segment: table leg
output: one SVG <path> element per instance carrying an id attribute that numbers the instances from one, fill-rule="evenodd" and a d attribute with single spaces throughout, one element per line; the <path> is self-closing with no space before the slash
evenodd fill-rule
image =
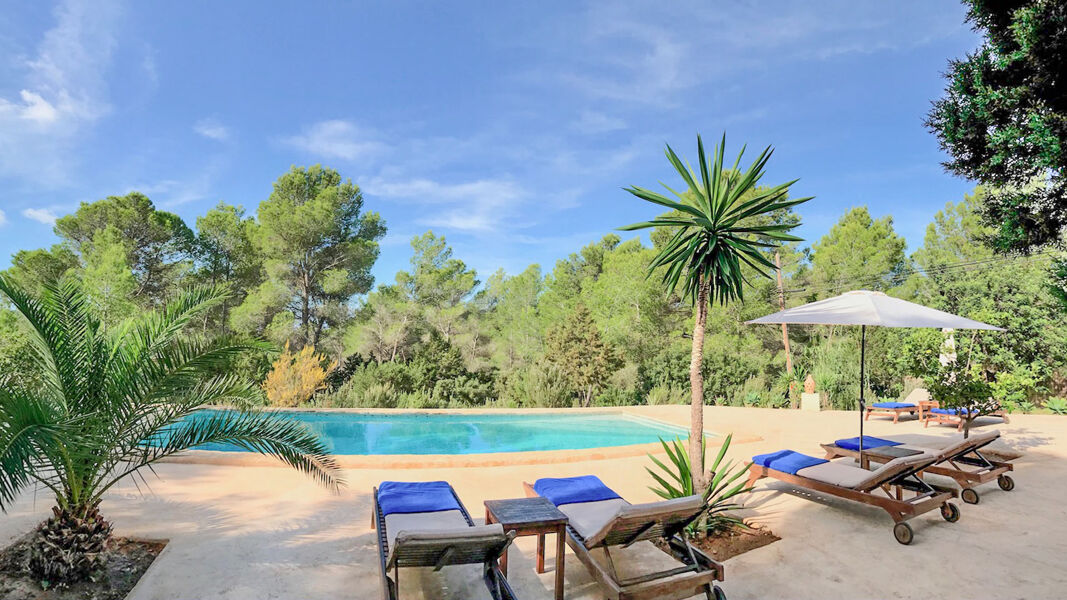
<path id="1" fill-rule="evenodd" d="M 555 588 L 555 600 L 563 600 L 565 552 L 565 526 L 559 526 L 556 532 L 556 541 Z"/>
<path id="2" fill-rule="evenodd" d="M 507 575 L 507 563 L 508 551 L 511 546 L 503 552 L 498 560 L 498 565 L 502 575 L 506 577 Z M 490 513 L 487 508 L 485 522 L 486 525 L 492 524 L 493 521 Z"/>
<path id="3" fill-rule="evenodd" d="M 545 572 L 544 566 L 545 544 L 545 539 L 546 535 L 540 532 L 537 536 L 536 565 L 536 571 L 539 575 Z"/>

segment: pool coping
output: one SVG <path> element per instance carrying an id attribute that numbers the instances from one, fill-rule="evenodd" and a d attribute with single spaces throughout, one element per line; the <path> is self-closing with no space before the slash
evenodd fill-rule
<path id="1" fill-rule="evenodd" d="M 517 465 L 555 464 L 614 459 L 664 453 L 661 444 L 652 443 L 579 449 L 463 454 L 334 455 L 337 466 L 347 469 L 408 469 L 486 467 Z M 234 452 L 203 450 L 189 450 L 166 458 L 162 462 L 185 464 L 206 464 L 210 465 L 275 467 L 281 465 L 277 459 L 252 452 Z M 575 409 L 487 409 L 483 408 L 463 409 L 320 409 L 295 408 L 291 409 L 272 409 L 281 412 L 337 412 L 371 414 L 528 414 L 574 413 Z M 683 425 L 625 410 L 626 407 L 598 407 L 593 409 L 582 409 L 580 414 L 621 414 L 671 427 L 685 429 Z M 720 447 L 725 438 L 706 430 L 708 447 Z M 760 436 L 734 436 L 732 444 L 742 444 L 763 441 Z"/>

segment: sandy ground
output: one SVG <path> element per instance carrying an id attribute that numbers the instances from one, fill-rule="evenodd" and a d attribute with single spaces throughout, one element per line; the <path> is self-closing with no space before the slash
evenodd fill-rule
<path id="1" fill-rule="evenodd" d="M 148 474 L 150 490 L 126 482 L 108 494 L 103 507 L 119 535 L 170 539 L 170 544 L 128 598 L 138 600 L 225 598 L 231 600 L 377 598 L 378 588 L 375 535 L 370 526 L 370 490 L 383 479 L 449 479 L 477 520 L 484 516 L 483 499 L 522 496 L 520 482 L 541 477 L 594 473 L 633 502 L 652 500 L 644 457 L 636 456 L 560 464 L 422 469 L 348 469 L 344 474 L 348 486 L 335 496 L 285 468 L 183 464 L 157 466 L 158 479 Z M 907 548 L 894 542 L 890 519 L 883 511 L 826 497 L 802 497 L 785 485 L 764 479 L 746 501 L 749 515 L 781 536 L 783 540 L 727 561 L 724 589 L 731 599 L 814 598 L 1063 598 L 1067 590 L 1067 417 L 1018 414 L 1008 426 L 991 419 L 982 428 L 1000 428 L 1007 444 L 1026 453 L 1016 463 L 1016 491 L 1005 493 L 988 483 L 978 506 L 960 504 L 963 518 L 956 524 L 944 523 L 936 511 L 913 520 L 917 540 Z M 856 434 L 857 414 L 709 407 L 706 416 L 707 430 L 757 440 L 735 445 L 730 455 L 742 461 L 757 453 L 789 448 L 819 456 L 818 442 Z M 478 572 L 456 568 L 437 573 L 402 573 L 401 588 L 404 598 L 472 598 L 486 595 L 466 582 L 478 579 Z M 510 555 L 509 579 L 522 599 L 551 599 L 553 572 L 538 575 L 533 571 L 534 538 L 520 538 Z M 28 494 L 0 519 L 0 544 L 5 544 L 29 530 L 50 508 L 47 496 Z M 580 563 L 568 553 L 566 565 L 566 598 L 575 600 L 603 598 Z M 896 425 L 876 417 L 868 422 L 867 434 L 918 433 L 955 434 L 950 427 L 923 428 L 911 419 Z M 688 407 L 637 407 L 638 413 L 684 425 Z M 653 548 L 634 548 L 638 560 L 656 558 Z"/>

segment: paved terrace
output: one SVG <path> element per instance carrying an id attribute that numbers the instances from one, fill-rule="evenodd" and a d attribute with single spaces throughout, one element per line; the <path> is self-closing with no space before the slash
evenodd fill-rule
<path id="1" fill-rule="evenodd" d="M 448 479 L 477 519 L 483 515 L 483 499 L 521 496 L 521 480 L 594 473 L 633 502 L 653 500 L 642 455 L 573 462 L 472 467 L 346 469 L 347 488 L 339 495 L 329 494 L 295 472 L 277 467 L 165 463 L 157 468 L 159 479 L 149 478 L 151 490 L 143 495 L 129 482 L 108 493 L 103 508 L 119 535 L 170 539 L 170 544 L 130 596 L 131 600 L 209 599 L 248 600 L 283 599 L 331 600 L 375 598 L 379 589 L 375 537 L 370 527 L 370 490 L 382 479 Z M 948 525 L 936 511 L 913 520 L 917 540 L 908 548 L 893 541 L 890 518 L 881 510 L 822 497 L 813 502 L 793 494 L 788 486 L 765 479 L 747 500 L 751 516 L 780 535 L 783 540 L 727 561 L 724 589 L 731 599 L 823 598 L 1060 598 L 1067 581 L 1067 417 L 1018 414 L 1006 427 L 991 419 L 982 428 L 999 427 L 1007 444 L 1026 454 L 1016 462 L 1016 491 L 1007 494 L 989 483 L 978 506 L 962 505 L 962 520 Z M 705 416 L 708 430 L 751 440 L 734 446 L 732 455 L 739 459 L 785 447 L 818 455 L 818 442 L 856 434 L 857 413 L 805 413 L 779 410 L 709 407 Z M 404 598 L 470 598 L 486 596 L 465 582 L 478 580 L 477 570 L 446 569 L 446 573 L 401 576 Z M 553 572 L 538 576 L 533 570 L 534 538 L 525 537 L 511 551 L 510 578 L 521 599 L 551 599 Z M 46 516 L 49 500 L 29 495 L 0 519 L 0 543 L 7 544 Z M 602 598 L 581 564 L 569 554 L 566 567 L 567 599 Z M 872 417 L 867 434 L 923 433 L 921 425 L 911 419 L 898 424 Z M 632 408 L 632 412 L 685 425 L 688 406 Z M 931 426 L 927 433 L 953 434 L 952 428 Z"/>

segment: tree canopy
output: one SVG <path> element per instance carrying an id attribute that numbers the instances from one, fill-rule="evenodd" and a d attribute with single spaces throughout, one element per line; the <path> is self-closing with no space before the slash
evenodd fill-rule
<path id="1" fill-rule="evenodd" d="M 985 38 L 980 48 L 963 58 L 950 61 L 946 77 L 948 83 L 943 97 L 934 102 L 926 123 L 952 158 L 944 164 L 949 171 L 988 186 L 982 209 L 986 222 L 992 227 L 990 239 L 999 250 L 1026 250 L 1061 241 L 1067 221 L 1067 59 L 1067 3 L 1041 0 L 1015 0 L 1007 2 L 964 0 L 969 6 L 967 19 Z"/>

